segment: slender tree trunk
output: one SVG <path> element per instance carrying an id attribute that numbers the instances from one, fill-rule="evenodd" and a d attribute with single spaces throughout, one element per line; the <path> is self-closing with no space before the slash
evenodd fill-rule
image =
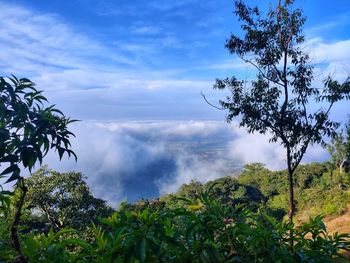
<path id="1" fill-rule="evenodd" d="M 294 185 L 293 178 L 294 170 L 296 169 L 292 169 L 291 153 L 289 145 L 287 145 L 287 166 L 288 172 L 289 192 L 289 211 L 288 215 L 289 219 L 289 222 L 292 226 L 293 222 L 293 217 L 295 213 L 295 209 L 294 190 Z M 294 228 L 291 228 L 290 235 L 290 245 L 292 252 L 293 254 L 294 252 L 294 242 L 293 238 L 294 234 Z"/>
<path id="2" fill-rule="evenodd" d="M 52 225 L 56 228 L 54 229 L 58 231 L 63 228 L 63 224 L 57 219 L 52 214 L 50 211 L 50 209 L 51 208 L 47 207 L 44 206 L 40 208 L 44 211 Z"/>
<path id="3" fill-rule="evenodd" d="M 295 213 L 295 206 L 294 193 L 294 189 L 293 174 L 295 169 L 292 169 L 291 153 L 289 145 L 287 145 L 286 150 L 287 150 L 286 155 L 287 153 L 287 165 L 288 173 L 289 191 L 289 212 L 288 214 L 290 223 L 293 223 L 293 217 Z"/>
<path id="4" fill-rule="evenodd" d="M 295 207 L 294 192 L 293 173 L 289 166 L 288 168 L 288 172 L 289 190 L 289 214 L 288 212 L 289 219 L 289 223 L 292 224 L 293 224 L 293 217 L 295 214 Z M 290 246 L 293 253 L 294 253 L 294 242 L 293 237 L 294 233 L 294 229 L 292 228 L 290 232 Z"/>
<path id="5" fill-rule="evenodd" d="M 339 166 L 339 171 L 341 175 L 343 173 L 343 169 L 345 161 L 342 161 Z"/>
<path id="6" fill-rule="evenodd" d="M 19 188 L 21 191 L 19 199 L 16 205 L 16 211 L 13 224 L 12 223 L 11 230 L 11 236 L 13 248 L 15 249 L 18 255 L 17 256 L 14 261 L 14 262 L 19 263 L 27 263 L 28 261 L 22 251 L 18 234 L 18 229 L 20 221 L 21 213 L 23 206 L 25 197 L 28 190 L 24 183 L 23 178 L 21 178 L 19 182 Z"/>
<path id="7" fill-rule="evenodd" d="M 294 191 L 293 174 L 292 170 L 288 168 L 288 172 L 289 190 L 289 212 L 288 214 L 290 223 L 293 223 L 293 217 L 295 214 L 295 208 Z"/>

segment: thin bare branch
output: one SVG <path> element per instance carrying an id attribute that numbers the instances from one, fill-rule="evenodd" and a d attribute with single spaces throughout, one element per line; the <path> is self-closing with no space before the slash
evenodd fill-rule
<path id="1" fill-rule="evenodd" d="M 209 102 L 206 97 L 201 90 L 201 94 L 204 99 L 208 105 L 209 105 L 219 110 L 225 110 L 222 106 L 221 108 Z"/>
<path id="2" fill-rule="evenodd" d="M 285 86 L 281 83 L 274 80 L 273 80 L 266 75 L 259 66 L 254 63 L 251 61 L 247 59 L 246 59 L 242 56 L 238 55 L 239 58 L 245 62 L 251 65 L 256 68 L 259 72 L 265 79 L 274 83 L 283 87 Z"/>

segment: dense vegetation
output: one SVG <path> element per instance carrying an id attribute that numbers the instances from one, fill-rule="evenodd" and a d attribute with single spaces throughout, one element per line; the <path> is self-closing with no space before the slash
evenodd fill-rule
<path id="1" fill-rule="evenodd" d="M 246 165 L 238 177 L 224 177 L 205 184 L 194 182 L 182 186 L 177 193 L 161 197 L 155 200 L 141 200 L 135 204 L 122 203 L 117 211 L 113 211 L 102 201 L 92 196 L 80 173 L 66 173 L 62 174 L 43 168 L 26 180 L 29 190 L 24 203 L 24 212 L 20 233 L 23 253 L 27 256 L 30 262 L 244 262 L 332 262 L 339 252 L 350 249 L 350 234 L 328 234 L 320 215 L 338 215 L 346 210 L 346 206 L 350 201 L 350 173 L 335 171 L 330 163 L 314 163 L 300 166 L 296 172 L 295 181 L 297 196 L 297 217 L 299 221 L 295 226 L 283 219 L 288 210 L 287 183 L 285 179 L 288 171 L 270 171 L 260 163 Z M 0 258 L 4 261 L 12 261 L 16 255 L 9 237 L 10 223 L 14 215 L 15 205 L 19 196 L 18 191 L 9 198 L 2 194 L 4 207 L 1 217 L 0 242 Z M 290 247 L 290 238 L 294 240 L 294 249 Z M 291 228 L 294 228 L 293 236 L 289 236 Z"/>
<path id="2" fill-rule="evenodd" d="M 142 200 L 134 204 L 122 203 L 117 211 L 113 211 L 103 200 L 93 197 L 81 173 L 58 173 L 44 167 L 25 180 L 22 173 L 25 169 L 31 173 L 35 164 L 40 164 L 49 150 L 56 150 L 60 159 L 65 154 L 78 158 L 71 149 L 70 138 L 75 135 L 67 128 L 73 121 L 53 106 L 45 107 L 46 99 L 29 79 L 0 78 L 0 153 L 1 177 L 15 184 L 14 191 L 0 191 L 0 262 L 234 262 L 331 262 L 341 259 L 341 252 L 350 250 L 350 233 L 328 233 L 322 220 L 323 216 L 338 215 L 344 212 L 350 200 L 350 174 L 347 167 L 350 158 L 349 125 L 345 136 L 335 133 L 339 124 L 329 119 L 329 111 L 336 102 L 344 98 L 350 98 L 350 79 L 340 83 L 330 78 L 325 79 L 322 90 L 313 87 L 313 66 L 309 65 L 309 57 L 299 47 L 303 41 L 302 28 L 305 20 L 300 9 L 291 9 L 293 2 L 289 0 L 273 9 L 263 19 L 258 8 L 250 8 L 240 1 L 236 2 L 236 14 L 241 22 L 245 37 L 231 36 L 225 47 L 258 70 L 257 79 L 250 82 L 239 81 L 234 77 L 216 82 L 215 88 L 228 90 L 232 93 L 220 104 L 229 112 L 227 121 L 239 116 L 241 126 L 247 127 L 249 132 L 272 133 L 272 142 L 279 142 L 286 149 L 287 169 L 282 171 L 271 171 L 258 163 L 246 165 L 239 176 L 222 178 L 205 184 L 194 182 L 182 186 L 177 193 L 161 197 L 156 200 Z M 326 136 L 334 136 L 328 149 L 332 156 L 332 163 L 299 165 L 309 144 L 323 143 Z M 310 113 L 307 106 L 311 100 L 318 102 L 327 102 L 329 106 Z"/>

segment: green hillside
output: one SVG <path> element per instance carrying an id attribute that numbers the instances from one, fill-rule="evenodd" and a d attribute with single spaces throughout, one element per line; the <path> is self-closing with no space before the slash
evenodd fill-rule
<path id="1" fill-rule="evenodd" d="M 133 204 L 122 203 L 117 211 L 113 211 L 102 201 L 92 196 L 80 173 L 61 174 L 44 168 L 25 181 L 30 186 L 25 202 L 20 230 L 23 253 L 29 258 L 29 262 L 244 262 L 330 262 L 343 259 L 338 255 L 350 249 L 350 237 L 348 233 L 328 233 L 322 220 L 324 216 L 333 216 L 333 219 L 345 213 L 347 205 L 350 201 L 350 173 L 332 170 L 330 163 L 315 163 L 302 165 L 298 168 L 295 178 L 297 207 L 296 222 L 294 226 L 288 222 L 287 214 L 288 204 L 286 178 L 286 171 L 269 171 L 260 163 L 246 165 L 240 175 L 225 177 L 203 184 L 196 182 L 181 186 L 177 193 L 164 196 L 154 200 L 141 200 Z M 16 254 L 11 245 L 9 237 L 10 223 L 13 217 L 18 194 L 7 198 L 4 192 L 2 202 L 6 208 L 1 215 L 0 242 L 0 257 L 5 262 L 11 262 Z"/>
<path id="2" fill-rule="evenodd" d="M 181 207 L 186 203 L 181 199 L 184 198 L 196 203 L 198 196 L 210 188 L 211 196 L 226 206 L 243 205 L 255 211 L 259 209 L 265 211 L 277 219 L 281 219 L 288 214 L 288 192 L 287 171 L 271 171 L 264 167 L 264 165 L 259 163 L 254 163 L 245 165 L 242 173 L 236 176 L 231 176 L 225 177 L 203 184 L 194 181 L 189 184 L 181 186 L 177 193 L 164 196 L 156 200 L 148 201 L 140 201 L 135 204 L 127 206 L 133 209 L 141 209 L 148 205 L 161 206 L 165 208 L 172 208 Z M 310 217 L 314 217 L 318 215 L 331 216 L 340 215 L 345 212 L 350 201 L 350 173 L 346 172 L 340 174 L 338 170 L 333 170 L 331 163 L 312 163 L 308 164 L 300 165 L 296 171 L 294 184 L 295 186 L 297 209 L 297 220 L 304 221 Z"/>

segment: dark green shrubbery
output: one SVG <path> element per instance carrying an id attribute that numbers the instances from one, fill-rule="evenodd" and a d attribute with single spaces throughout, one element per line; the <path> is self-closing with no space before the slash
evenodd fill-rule
<path id="1" fill-rule="evenodd" d="M 215 193 L 215 184 L 211 188 L 194 197 L 192 201 L 183 197 L 182 201 L 186 204 L 183 208 L 154 209 L 151 204 L 138 211 L 127 205 L 122 205 L 117 211 L 107 218 L 100 219 L 101 226 L 92 225 L 93 238 L 90 242 L 78 237 L 79 233 L 74 230 L 64 228 L 57 232 L 51 231 L 47 234 L 21 234 L 23 253 L 29 258 L 29 262 L 200 262 L 330 262 L 339 256 L 342 250 L 350 250 L 350 234 L 340 234 L 328 235 L 321 217 L 316 217 L 308 222 L 297 226 L 281 221 L 277 221 L 262 211 L 253 212 L 241 205 L 228 206 L 213 197 Z M 0 256 L 5 261 L 11 261 L 15 255 L 10 246 L 6 246 L 3 234 L 0 245 Z M 294 248 L 290 246 L 293 239 Z"/>

